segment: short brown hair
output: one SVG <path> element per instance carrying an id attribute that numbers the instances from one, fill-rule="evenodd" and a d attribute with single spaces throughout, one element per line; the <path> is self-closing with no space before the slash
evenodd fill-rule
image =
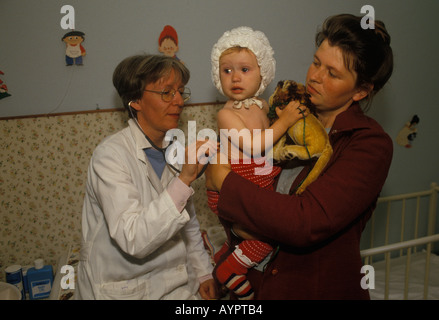
<path id="1" fill-rule="evenodd" d="M 141 99 L 145 87 L 150 83 L 154 83 L 163 78 L 168 76 L 173 69 L 176 73 L 176 76 L 179 77 L 183 85 L 187 84 L 190 78 L 190 73 L 186 66 L 174 58 L 163 55 L 137 55 L 126 58 L 120 62 L 113 72 L 113 84 L 122 100 L 124 107 L 128 110 L 130 109 L 129 102 Z M 131 111 L 128 116 L 132 116 Z"/>
<path id="2" fill-rule="evenodd" d="M 383 22 L 378 20 L 374 20 L 375 29 L 363 29 L 361 22 L 362 17 L 356 16 L 349 14 L 342 14 L 330 17 L 324 22 L 320 31 L 316 35 L 316 45 L 319 47 L 324 40 L 328 40 L 330 45 L 339 47 L 342 51 L 344 55 L 345 65 L 348 70 L 354 70 L 357 74 L 357 87 L 366 87 L 372 83 L 373 89 L 369 96 L 369 100 L 384 86 L 391 76 L 393 71 L 393 52 L 390 46 L 391 38 L 387 31 Z"/>

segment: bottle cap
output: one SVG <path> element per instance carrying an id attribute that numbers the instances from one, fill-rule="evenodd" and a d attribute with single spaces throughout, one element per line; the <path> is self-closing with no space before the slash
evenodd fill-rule
<path id="1" fill-rule="evenodd" d="M 6 273 L 14 273 L 20 271 L 22 269 L 21 265 L 11 265 L 13 266 L 8 266 L 5 270 Z"/>
<path id="2" fill-rule="evenodd" d="M 42 269 L 44 266 L 44 260 L 42 259 L 38 259 L 34 261 L 35 267 L 35 269 Z"/>

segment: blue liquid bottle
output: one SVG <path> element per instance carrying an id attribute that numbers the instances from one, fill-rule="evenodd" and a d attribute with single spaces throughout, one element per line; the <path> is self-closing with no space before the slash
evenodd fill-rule
<path id="1" fill-rule="evenodd" d="M 41 299 L 48 298 L 50 294 L 52 288 L 53 278 L 53 270 L 51 265 L 44 265 L 43 259 L 38 259 L 34 262 L 36 267 L 29 268 L 27 271 L 27 276 L 29 295 L 29 299 Z"/>

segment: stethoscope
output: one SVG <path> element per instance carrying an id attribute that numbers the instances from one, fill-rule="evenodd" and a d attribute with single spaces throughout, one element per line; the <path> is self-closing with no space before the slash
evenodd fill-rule
<path id="1" fill-rule="evenodd" d="M 132 118 L 136 124 L 139 129 L 153 148 L 161 153 L 166 164 L 173 172 L 174 176 L 178 173 L 182 172 L 171 163 L 167 161 L 166 152 L 169 147 L 174 143 L 174 142 L 173 138 L 168 145 L 164 148 L 158 147 L 148 136 L 141 127 L 138 122 L 131 109 L 132 109 L 131 104 L 131 100 L 128 104 L 129 108 L 128 108 Z M 203 167 L 201 171 L 198 174 L 196 178 L 197 179 L 204 173 L 209 163 L 208 161 Z"/>

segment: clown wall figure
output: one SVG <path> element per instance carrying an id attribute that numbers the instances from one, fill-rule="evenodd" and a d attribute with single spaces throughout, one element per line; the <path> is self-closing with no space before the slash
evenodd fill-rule
<path id="1" fill-rule="evenodd" d="M 67 33 L 63 36 L 62 41 L 66 43 L 66 65 L 69 66 L 76 65 L 80 66 L 83 65 L 83 57 L 86 53 L 86 51 L 81 44 L 85 40 L 84 33 L 79 31 L 72 31 Z"/>
<path id="2" fill-rule="evenodd" d="M 396 138 L 396 142 L 401 146 L 405 147 L 406 148 L 411 148 L 414 141 L 417 135 L 417 130 L 416 126 L 418 125 L 420 120 L 418 116 L 414 115 L 410 121 L 406 123 L 404 127 L 401 129 Z"/>

